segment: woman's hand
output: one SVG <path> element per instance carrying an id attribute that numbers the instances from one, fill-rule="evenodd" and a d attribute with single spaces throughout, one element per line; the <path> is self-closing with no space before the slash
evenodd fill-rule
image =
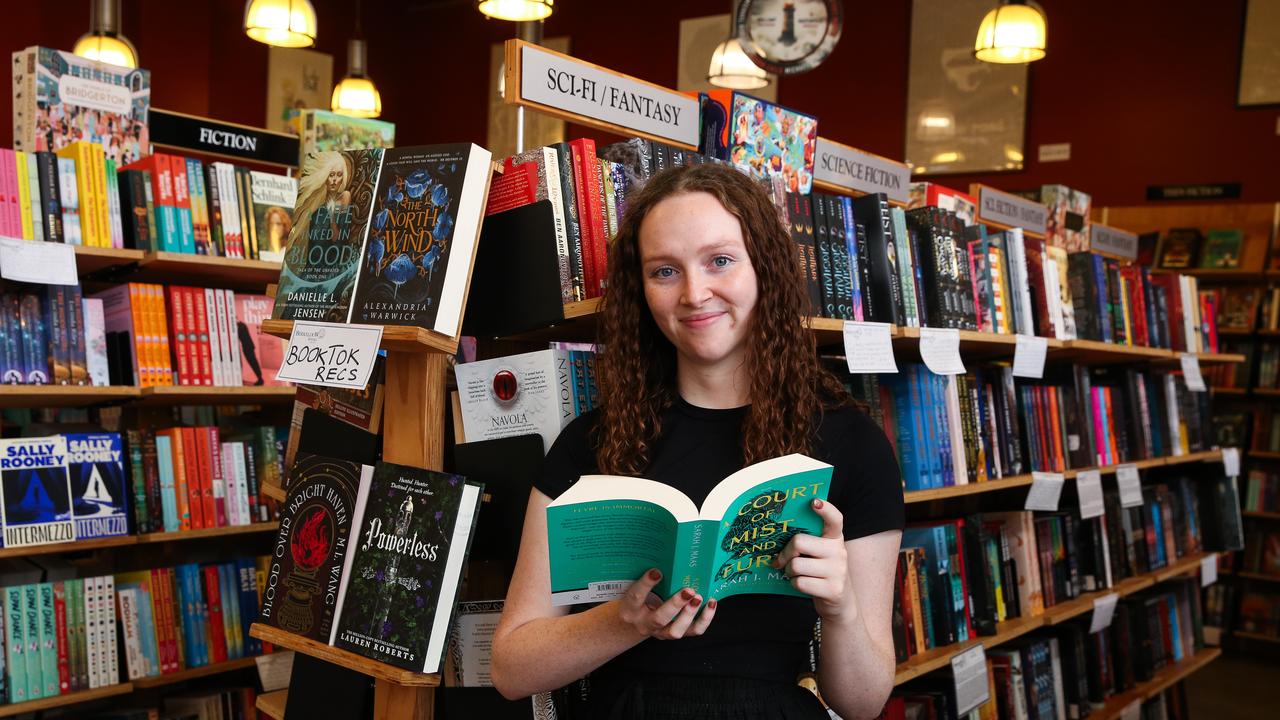
<path id="1" fill-rule="evenodd" d="M 706 630 L 714 616 L 717 605 L 715 600 L 710 600 L 699 615 L 698 611 L 704 599 L 689 587 L 678 592 L 664 602 L 651 591 L 662 578 L 661 572 L 656 569 L 651 569 L 630 586 L 623 597 L 618 600 L 618 611 L 620 619 L 642 636 L 666 640 L 701 635 Z"/>
<path id="2" fill-rule="evenodd" d="M 816 609 L 821 618 L 832 620 L 849 620 L 857 616 L 857 607 L 848 572 L 848 559 L 843 533 L 843 515 L 830 503 L 816 498 L 812 503 L 813 510 L 823 519 L 823 531 L 820 537 L 807 534 L 796 534 L 773 562 L 773 567 L 782 568 L 794 588 L 813 597 Z"/>

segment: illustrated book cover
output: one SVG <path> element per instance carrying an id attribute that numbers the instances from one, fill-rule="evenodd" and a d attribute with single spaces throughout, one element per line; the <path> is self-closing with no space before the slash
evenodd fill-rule
<path id="1" fill-rule="evenodd" d="M 579 414 L 573 354 L 567 350 L 550 349 L 460 364 L 455 367 L 465 435 L 469 442 L 536 433 L 544 439 L 544 452 L 548 450 L 561 430 Z"/>
<path id="2" fill-rule="evenodd" d="M 395 125 L 387 121 L 369 118 L 358 118 L 323 109 L 308 108 L 290 111 L 287 121 L 288 131 L 299 136 L 299 166 L 305 166 L 311 156 L 321 152 L 340 150 L 358 150 L 394 147 Z"/>
<path id="3" fill-rule="evenodd" d="M 290 489 L 280 510 L 280 524 L 273 550 L 261 612 L 261 621 L 298 635 L 328 643 L 335 616 L 338 584 L 346 557 L 357 508 L 357 501 L 367 490 L 374 468 L 358 463 L 299 452 L 290 470 L 286 486 Z"/>
<path id="4" fill-rule="evenodd" d="M 12 547 L 74 541 L 75 527 L 72 519 L 70 486 L 67 469 L 67 441 L 62 435 L 48 437 L 0 439 L 0 519 L 3 523 L 4 547 Z"/>
<path id="5" fill-rule="evenodd" d="M 364 254 L 356 272 L 358 277 L 349 322 L 374 324 L 418 326 L 454 338 L 458 333 L 491 175 L 491 153 L 478 146 L 466 143 L 386 149 L 374 198 Z"/>
<path id="6" fill-rule="evenodd" d="M 128 491 L 125 476 L 122 439 L 118 433 L 71 433 L 65 435 L 67 447 L 67 463 L 70 479 L 73 514 L 76 540 L 128 535 Z"/>
<path id="7" fill-rule="evenodd" d="M 742 93 L 734 93 L 731 107 L 729 158 L 731 163 L 751 176 L 763 180 L 775 174 L 783 178 L 786 192 L 810 193 L 812 189 L 818 122 L 816 117 L 806 115 Z"/>
<path id="8" fill-rule="evenodd" d="M 810 504 L 814 499 L 827 499 L 833 467 L 798 453 L 759 462 L 736 472 L 715 485 L 699 509 L 684 494 L 669 485 L 641 478 L 597 475 L 584 476 L 547 507 L 552 603 L 558 605 L 605 601 L 620 597 L 631 584 L 650 568 L 657 568 L 664 574 L 654 592 L 665 599 L 686 586 L 710 600 L 739 594 L 760 593 L 802 596 L 771 563 L 796 533 L 822 535 L 822 521 Z"/>
<path id="9" fill-rule="evenodd" d="M 287 340 L 261 332 L 262 321 L 271 318 L 273 301 L 269 296 L 234 293 L 236 328 L 239 348 L 242 383 L 246 386 L 287 386 L 288 382 L 275 379 L 283 361 Z"/>
<path id="10" fill-rule="evenodd" d="M 287 176 L 257 171 L 250 171 L 251 198 L 258 245 L 258 258 L 263 261 L 282 262 L 292 224 L 291 215 L 296 204 L 298 189 L 298 180 Z"/>
<path id="11" fill-rule="evenodd" d="M 449 628 L 483 488 L 461 476 L 388 463 L 377 464 L 366 500 L 359 505 L 357 524 L 339 589 L 338 621 L 331 638 L 331 644 L 381 662 L 424 673 L 437 672 L 449 637 Z"/>

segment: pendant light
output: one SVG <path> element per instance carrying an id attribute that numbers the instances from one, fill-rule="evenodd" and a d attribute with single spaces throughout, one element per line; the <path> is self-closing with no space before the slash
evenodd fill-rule
<path id="1" fill-rule="evenodd" d="M 975 57 L 981 61 L 1003 64 L 1022 64 L 1041 59 L 1046 56 L 1046 18 L 1039 6 L 1025 0 L 1002 0 L 999 5 L 987 13 L 980 26 L 975 43 Z"/>
<path id="2" fill-rule="evenodd" d="M 707 79 L 710 84 L 725 88 L 743 90 L 759 89 L 768 85 L 769 81 L 766 71 L 755 64 L 744 52 L 736 35 L 736 22 L 737 10 L 736 5 L 730 13 L 730 30 L 729 37 L 715 48 L 708 71 Z"/>
<path id="3" fill-rule="evenodd" d="M 317 34 L 317 20 L 314 8 L 309 0 L 248 0 L 245 11 L 244 30 L 250 38 L 269 45 L 290 48 L 313 47 Z"/>
<path id="4" fill-rule="evenodd" d="M 554 0 L 477 0 L 477 10 L 484 15 L 494 19 L 523 22 L 542 20 L 550 16 L 553 11 Z"/>
<path id="5" fill-rule="evenodd" d="M 117 0 L 92 0 L 90 30 L 77 41 L 73 49 L 75 55 L 114 65 L 132 68 L 138 68 L 137 52 L 131 42 L 120 33 L 120 6 Z"/>
<path id="6" fill-rule="evenodd" d="M 346 75 L 334 89 L 331 101 L 331 107 L 334 112 L 354 117 L 373 118 L 380 116 L 382 108 L 380 94 L 374 84 L 367 76 L 367 46 L 362 36 L 360 14 L 360 2 L 357 0 L 356 11 L 355 37 L 348 40 L 347 52 L 348 66 Z"/>

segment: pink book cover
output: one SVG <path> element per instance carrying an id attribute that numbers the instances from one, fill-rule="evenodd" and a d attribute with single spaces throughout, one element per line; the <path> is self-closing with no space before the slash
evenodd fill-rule
<path id="1" fill-rule="evenodd" d="M 19 215 L 16 224 L 13 211 L 17 208 L 16 157 L 12 149 L 0 148 L 0 234 L 15 238 L 22 238 Z"/>
<path id="2" fill-rule="evenodd" d="M 240 362 L 243 384 L 247 386 L 285 386 L 290 384 L 276 379 L 276 375 L 282 363 L 287 342 L 280 338 L 261 332 L 262 321 L 271 317 L 273 305 L 272 298 L 262 295 L 235 293 L 235 305 L 237 324 L 235 329 L 240 349 Z"/>

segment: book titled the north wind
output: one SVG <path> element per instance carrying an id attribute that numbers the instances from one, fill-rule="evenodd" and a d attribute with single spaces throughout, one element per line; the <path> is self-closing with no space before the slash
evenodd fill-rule
<path id="1" fill-rule="evenodd" d="M 67 460 L 72 496 L 76 540 L 127 535 L 128 499 L 124 469 L 122 440 L 119 434 L 113 433 L 66 434 Z"/>
<path id="2" fill-rule="evenodd" d="M 280 524 L 269 570 L 261 611 L 262 622 L 320 642 L 328 642 L 335 617 L 339 586 L 358 502 L 372 475 L 372 468 L 358 463 L 299 452 L 289 472 L 288 493 L 281 509 Z"/>
<path id="3" fill-rule="evenodd" d="M 377 464 L 367 497 L 360 507 L 347 566 L 343 572 L 337 623 L 330 641 L 333 645 L 397 667 L 428 673 L 438 671 L 449 636 L 449 626 L 481 498 L 483 486 L 460 476 L 387 463 Z"/>
<path id="4" fill-rule="evenodd" d="M 753 464 L 725 478 L 710 491 L 699 509 L 687 496 L 669 485 L 641 478 L 598 475 L 584 476 L 547 507 L 552 603 L 558 606 L 616 599 L 649 568 L 658 568 L 664 576 L 653 592 L 665 598 L 688 586 L 709 600 L 750 593 L 803 596 L 771 562 L 796 534 L 822 535 L 822 520 L 810 505 L 814 499 L 827 499 L 833 467 L 797 453 Z"/>
<path id="5" fill-rule="evenodd" d="M 0 517 L 3 524 L 4 547 L 15 547 L 75 540 L 75 528 L 72 518 L 71 494 L 67 468 L 67 442 L 63 436 L 8 439 L 0 440 Z"/>

